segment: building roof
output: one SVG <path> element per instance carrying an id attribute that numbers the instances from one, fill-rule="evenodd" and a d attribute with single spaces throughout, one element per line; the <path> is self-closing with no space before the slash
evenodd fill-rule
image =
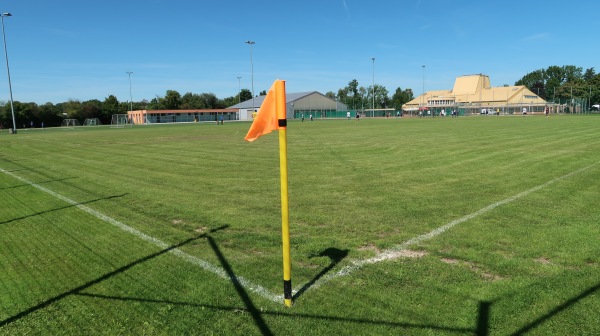
<path id="1" fill-rule="evenodd" d="M 308 92 L 290 93 L 286 94 L 286 104 L 294 102 L 300 99 L 315 93 L 321 95 L 323 95 L 316 91 L 312 91 Z M 228 108 L 239 109 L 249 109 L 253 108 L 252 103 L 253 105 L 253 100 L 249 98 L 249 100 L 239 103 Z M 259 96 L 254 98 L 254 103 L 255 107 L 260 107 L 262 104 L 266 96 Z"/>
<path id="2" fill-rule="evenodd" d="M 408 102 L 404 105 L 403 109 L 415 109 L 421 106 L 438 106 L 460 104 L 469 104 L 473 103 L 490 105 L 499 104 L 534 103 L 538 104 L 546 102 L 534 93 L 524 86 L 513 86 L 491 87 L 489 77 L 481 74 L 457 77 L 454 86 L 452 90 L 442 90 L 428 91 Z"/>

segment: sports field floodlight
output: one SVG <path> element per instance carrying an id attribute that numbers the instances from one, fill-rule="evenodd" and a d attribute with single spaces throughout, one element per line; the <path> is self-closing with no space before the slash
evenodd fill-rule
<path id="1" fill-rule="evenodd" d="M 372 105 L 373 117 L 375 117 L 375 90 L 374 73 L 374 65 L 375 59 L 376 58 L 372 57 L 373 67 L 372 75 L 373 79 L 373 83 L 372 96 L 373 94 L 372 101 L 373 102 Z"/>
<path id="2" fill-rule="evenodd" d="M 241 83 L 240 81 L 242 77 L 240 76 L 237 77 L 238 81 L 238 105 L 241 101 Z"/>
<path id="3" fill-rule="evenodd" d="M 423 79 L 422 83 L 423 87 L 422 96 L 422 104 L 424 107 L 425 103 L 424 105 L 425 91 L 425 86 L 424 82 L 425 76 L 425 65 L 422 65 L 423 72 L 422 70 L 423 75 Z"/>
<path id="4" fill-rule="evenodd" d="M 253 41 L 248 40 L 248 41 L 244 42 L 250 46 L 250 54 L 251 70 L 252 94 L 252 108 L 253 112 L 255 111 L 254 100 L 254 95 L 253 76 L 253 67 L 252 50 L 252 46 L 256 43 Z"/>
<path id="5" fill-rule="evenodd" d="M 125 73 L 129 74 L 128 75 L 129 79 L 130 102 L 130 110 L 133 111 L 132 104 L 132 97 L 131 80 L 131 74 L 134 72 L 129 71 Z"/>
<path id="6" fill-rule="evenodd" d="M 16 122 L 14 112 L 13 99 L 10 74 L 9 68 L 9 64 L 7 52 L 5 33 L 4 24 L 4 17 L 9 17 L 13 15 L 10 13 L 2 13 L 0 15 L 2 26 L 2 32 L 3 36 L 4 48 L 6 63 L 7 72 L 10 96 L 11 111 L 12 115 L 13 125 L 13 133 L 16 134 L 17 125 Z"/>

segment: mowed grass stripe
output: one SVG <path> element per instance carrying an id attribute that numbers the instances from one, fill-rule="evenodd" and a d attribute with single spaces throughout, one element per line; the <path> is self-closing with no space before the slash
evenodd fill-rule
<path id="1" fill-rule="evenodd" d="M 266 289 L 247 280 L 241 276 L 232 277 L 223 270 L 223 269 L 194 256 L 188 254 L 176 248 L 171 249 L 168 244 L 158 239 L 143 233 L 123 223 L 97 211 L 87 206 L 78 203 L 51 190 L 31 182 L 15 174 L 0 168 L 0 172 L 8 175 L 22 182 L 27 183 L 34 187 L 79 209 L 101 220 L 119 228 L 163 250 L 170 249 L 169 252 L 174 254 L 191 263 L 222 278 L 237 282 L 249 290 L 259 294 L 272 301 L 278 301 L 280 297 L 271 293 Z"/>
<path id="2" fill-rule="evenodd" d="M 290 204 L 294 289 L 315 282 L 359 260 L 369 260 L 385 250 L 494 203 L 599 161 L 598 117 L 576 117 L 552 118 L 491 118 L 425 119 L 289 122 Z M 189 125 L 93 131 L 41 133 L 21 138 L 0 137 L 11 142 L 0 158 L 7 169 L 19 169 L 19 175 L 77 200 L 94 201 L 92 207 L 115 218 L 126 218 L 132 227 L 172 244 L 214 228 L 225 227 L 211 237 L 235 274 L 246 276 L 273 292 L 281 291 L 280 223 L 277 136 L 271 134 L 250 145 L 241 141 L 249 124 L 229 123 L 222 127 Z M 533 263 L 498 248 L 511 245 L 511 234 L 526 235 L 529 223 L 545 223 L 546 216 L 578 222 L 570 234 L 588 231 L 598 213 L 582 211 L 580 219 L 570 213 L 568 204 L 577 198 L 551 198 L 542 206 L 553 211 L 539 211 L 538 195 L 548 192 L 579 193 L 569 179 L 482 214 L 441 235 L 411 247 L 426 254 L 420 259 L 401 258 L 382 264 L 370 264 L 353 273 L 304 292 L 297 298 L 294 310 L 283 314 L 276 308 L 259 310 L 273 332 L 350 334 L 359 328 L 370 334 L 467 333 L 476 328 L 478 302 L 492 300 L 490 333 L 508 334 L 526 326 L 523 320 L 534 322 L 562 303 L 550 297 L 572 298 L 593 288 L 597 257 L 590 257 L 590 240 L 582 240 L 580 249 L 567 250 L 571 255 L 561 266 L 561 273 L 535 273 L 548 266 L 540 264 L 535 272 L 518 274 Z M 76 310 L 92 312 L 114 333 L 123 333 L 123 326 L 146 325 L 159 333 L 184 334 L 200 324 L 205 332 L 235 334 L 238 327 L 250 334 L 259 331 L 251 314 L 237 314 L 220 308 L 234 306 L 248 313 L 249 309 L 225 281 L 214 281 L 208 292 L 189 291 L 189 274 L 166 257 L 151 262 L 155 266 L 145 278 L 152 288 L 116 277 L 85 292 L 90 295 L 57 303 L 70 319 L 92 330 L 93 318 L 77 315 Z M 545 251 L 547 239 L 561 245 L 557 230 L 535 230 L 535 239 L 523 251 Z M 186 253 L 219 264 L 214 250 L 200 241 L 181 247 Z M 72 323 L 58 322 L 62 313 L 49 311 L 39 313 L 40 318 L 56 319 L 56 330 L 76 331 Z M 595 311 L 585 298 L 567 311 L 572 318 Z M 559 314 L 536 326 L 541 332 L 554 330 L 564 320 Z M 495 231 L 507 231 L 500 241 L 482 239 L 482 226 L 490 235 Z M 33 316 L 11 326 L 10 331 L 25 331 Z M 595 168 L 582 173 L 593 187 Z M 568 291 L 559 287 L 580 274 Z M 123 274 L 141 276 L 141 268 Z M 150 277 L 158 273 L 169 283 Z M 530 295 L 509 294 L 526 289 Z M 552 274 L 539 281 L 535 274 Z M 510 317 L 515 314 L 526 315 L 526 319 Z M 254 294 L 253 301 L 266 301 Z M 511 305 L 510 297 L 520 300 Z"/>

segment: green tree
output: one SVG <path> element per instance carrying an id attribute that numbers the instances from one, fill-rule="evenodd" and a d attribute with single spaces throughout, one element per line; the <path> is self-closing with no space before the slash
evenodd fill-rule
<path id="1" fill-rule="evenodd" d="M 252 94 L 250 90 L 246 89 L 242 89 L 240 93 L 240 98 L 241 102 L 242 102 L 253 99 L 252 98 Z"/>
<path id="2" fill-rule="evenodd" d="M 99 118 L 103 124 L 110 122 L 110 119 L 107 120 L 102 114 L 102 102 L 96 99 L 90 100 L 82 103 L 82 116 L 84 120 L 90 118 Z"/>
<path id="3" fill-rule="evenodd" d="M 101 116 L 99 117 L 103 123 L 109 123 L 112 118 L 112 114 L 124 114 L 120 107 L 118 99 L 114 95 L 110 95 L 105 98 L 104 102 L 102 102 L 101 108 L 102 108 L 101 112 Z"/>
<path id="4" fill-rule="evenodd" d="M 400 87 L 398 87 L 395 92 L 391 99 L 391 104 L 390 106 L 397 110 L 400 110 L 404 104 L 408 102 L 413 99 L 412 95 L 412 91 L 413 90 L 409 89 L 403 91 Z"/>
<path id="5" fill-rule="evenodd" d="M 172 110 L 176 110 L 179 109 L 182 103 L 181 95 L 177 91 L 173 90 L 167 90 L 165 96 L 162 100 L 162 109 Z"/>
<path id="6" fill-rule="evenodd" d="M 183 109 L 202 109 L 206 108 L 204 101 L 200 95 L 191 93 L 192 92 L 187 92 L 182 96 L 181 100 L 181 104 L 180 108 Z"/>

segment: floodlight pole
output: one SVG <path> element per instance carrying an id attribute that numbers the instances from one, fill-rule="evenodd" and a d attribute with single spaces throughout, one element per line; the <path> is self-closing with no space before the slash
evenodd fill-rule
<path id="1" fill-rule="evenodd" d="M 13 15 L 10 13 L 2 13 L 0 16 L 1 21 L 2 25 L 2 32 L 3 36 L 4 48 L 5 55 L 8 80 L 10 96 L 10 100 L 11 110 L 13 125 L 13 133 L 16 134 L 17 130 L 17 126 L 15 118 L 13 102 L 13 98 L 12 91 L 11 81 L 8 58 L 6 42 L 4 24 L 4 17 L 9 17 Z"/>
<path id="2" fill-rule="evenodd" d="M 372 77 L 373 84 L 372 93 L 372 107 L 373 117 L 375 117 L 375 90 L 374 73 L 374 65 L 375 59 L 374 57 L 370 58 L 372 59 L 373 66 Z"/>
<path id="3" fill-rule="evenodd" d="M 241 101 L 241 83 L 240 81 L 242 77 L 239 76 L 237 77 L 238 81 L 238 105 Z"/>
<path id="4" fill-rule="evenodd" d="M 422 106 L 424 106 L 425 90 L 424 77 L 425 79 L 425 65 L 422 65 Z"/>
<path id="5" fill-rule="evenodd" d="M 129 74 L 128 75 L 129 79 L 130 102 L 130 110 L 133 111 L 132 104 L 132 96 L 131 79 L 131 74 L 134 73 L 129 71 L 125 73 Z"/>
<path id="6" fill-rule="evenodd" d="M 254 99 L 254 95 L 253 76 L 253 69 L 252 46 L 256 43 L 253 41 L 248 40 L 248 41 L 244 42 L 250 46 L 250 56 L 251 68 L 251 72 L 252 98 L 252 112 L 255 112 Z"/>

